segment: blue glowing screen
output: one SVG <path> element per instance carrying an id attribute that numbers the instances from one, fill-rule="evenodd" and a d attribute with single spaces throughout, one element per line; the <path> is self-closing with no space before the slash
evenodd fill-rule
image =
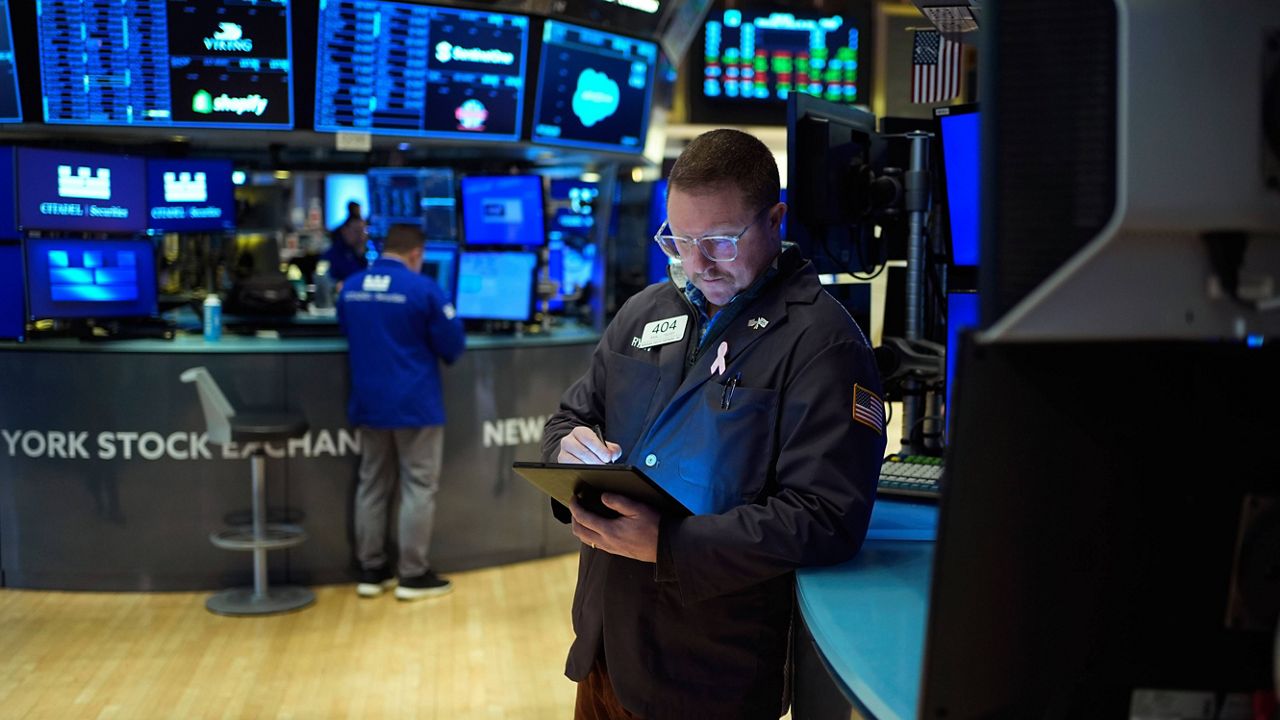
<path id="1" fill-rule="evenodd" d="M 456 293 L 456 284 L 458 249 L 455 244 L 444 242 L 428 242 L 425 246 L 421 273 L 431 278 L 438 284 L 452 303 Z"/>
<path id="2" fill-rule="evenodd" d="M 141 232 L 146 226 L 145 184 L 139 180 L 144 177 L 145 165 L 142 158 L 92 153 L 80 153 L 22 147 L 17 149 L 18 224 L 22 229 L 118 232 Z"/>
<path id="3" fill-rule="evenodd" d="M 528 247 L 545 245 L 546 239 L 544 216 L 542 177 L 534 175 L 514 175 L 510 176 L 463 176 L 461 186 L 465 243 L 469 245 L 503 245 Z"/>
<path id="4" fill-rule="evenodd" d="M 234 229 L 236 208 L 231 177 L 232 165 L 230 161 L 216 160 L 169 160 L 147 159 L 148 229 L 161 232 L 202 231 L 222 231 Z"/>
<path id="5" fill-rule="evenodd" d="M 293 129 L 290 17 L 288 0 L 44 0 L 36 4 L 44 117 L 47 123 L 110 125 Z"/>
<path id="6" fill-rule="evenodd" d="M 14 175 L 15 171 L 14 156 L 14 148 L 0 146 L 0 240 L 7 239 L 20 239 L 21 235 L 18 231 L 15 212 L 15 188 Z"/>
<path id="7" fill-rule="evenodd" d="M 537 142 L 639 153 L 644 147 L 649 119 L 652 83 L 658 48 L 654 43 L 549 20 L 545 22 L 532 137 Z"/>
<path id="8" fill-rule="evenodd" d="M 0 244 L 0 339 L 21 339 L 25 332 L 24 293 L 22 247 L 16 244 Z"/>
<path id="9" fill-rule="evenodd" d="M 527 321 L 531 315 L 537 256 L 535 252 L 464 252 L 460 254 L 455 305 L 459 317 L 468 319 Z"/>
<path id="10" fill-rule="evenodd" d="M 948 214 L 952 249 L 953 265 L 976 266 L 979 260 L 979 189 L 980 181 L 979 148 L 979 112 L 940 116 L 941 138 L 945 178 L 946 206 Z"/>
<path id="11" fill-rule="evenodd" d="M 19 94 L 8 0 L 0 0 L 0 72 L 0 123 L 20 123 L 23 119 Z"/>
<path id="12" fill-rule="evenodd" d="M 512 141 L 520 138 L 525 82 L 529 19 L 525 16 L 379 0 L 323 0 L 320 5 L 316 92 L 315 129 L 323 131 L 357 130 L 366 132 L 426 137 L 447 137 Z"/>
<path id="13" fill-rule="evenodd" d="M 392 224 L 411 224 L 421 228 L 426 239 L 457 241 L 456 198 L 453 169 L 447 167 L 425 168 L 370 168 L 367 181 L 370 204 L 370 233 L 377 238 L 385 237 Z"/>
<path id="14" fill-rule="evenodd" d="M 947 424 L 949 429 L 956 374 L 956 362 L 959 352 L 959 337 L 964 330 L 977 327 L 979 322 L 979 297 L 977 293 L 949 293 L 947 297 L 947 329 L 946 362 Z"/>
<path id="15" fill-rule="evenodd" d="M 31 318 L 89 318 L 129 316 L 150 316 L 156 313 L 156 277 L 154 249 L 151 240 L 82 240 L 40 238 L 27 240 L 26 249 L 29 310 Z"/>
<path id="16" fill-rule="evenodd" d="M 556 296 L 550 299 L 548 309 L 561 310 L 565 299 L 581 292 L 593 279 L 598 251 L 595 241 L 596 207 L 600 190 L 597 183 L 578 180 L 554 179 L 550 185 L 550 197 L 555 210 L 551 213 L 548 233 L 548 278 L 560 285 Z"/>

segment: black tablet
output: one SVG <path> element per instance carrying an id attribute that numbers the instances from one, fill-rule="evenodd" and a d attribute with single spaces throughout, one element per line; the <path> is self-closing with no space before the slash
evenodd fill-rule
<path id="1" fill-rule="evenodd" d="M 631 465 L 617 464 L 602 465 L 526 462 L 513 462 L 513 470 L 548 495 L 567 506 L 574 496 L 583 507 L 603 517 L 615 518 L 619 514 L 602 504 L 600 494 L 606 492 L 618 494 L 644 503 L 666 515 L 684 517 L 692 514 L 687 508 L 646 475 L 640 468 Z"/>

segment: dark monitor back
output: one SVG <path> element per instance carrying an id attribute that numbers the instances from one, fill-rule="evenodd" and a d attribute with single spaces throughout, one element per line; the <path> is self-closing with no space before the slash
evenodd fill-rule
<path id="1" fill-rule="evenodd" d="M 1138 343 L 978 345 L 966 340 L 962 349 L 937 541 L 919 718 L 1126 718 L 1136 689 L 1254 691 L 1272 687 L 1271 654 L 1280 595 L 1274 560 L 1280 553 L 1280 481 L 1270 449 L 1280 434 L 1280 416 L 1257 398 L 1280 397 L 1280 350 L 1229 344 Z"/>

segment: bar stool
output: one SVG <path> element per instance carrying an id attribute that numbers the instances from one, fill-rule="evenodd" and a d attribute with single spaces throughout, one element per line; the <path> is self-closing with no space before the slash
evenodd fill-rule
<path id="1" fill-rule="evenodd" d="M 297 413 L 267 413 L 237 414 L 205 367 L 193 367 L 181 373 L 180 378 L 185 383 L 195 383 L 207 425 L 209 443 L 224 445 L 232 441 L 258 443 L 251 457 L 252 491 L 252 524 L 210 533 L 210 541 L 219 548 L 253 552 L 253 586 L 233 588 L 221 591 L 208 598 L 206 608 L 217 615 L 248 616 L 279 613 L 304 608 L 314 602 L 314 593 L 303 586 L 268 586 L 266 552 L 296 546 L 306 540 L 306 532 L 298 525 L 266 523 L 265 476 L 265 443 L 303 437 L 309 429 L 306 419 Z"/>

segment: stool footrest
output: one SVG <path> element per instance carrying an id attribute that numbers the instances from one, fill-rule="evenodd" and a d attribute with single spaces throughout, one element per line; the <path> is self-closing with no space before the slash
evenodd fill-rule
<path id="1" fill-rule="evenodd" d="M 315 597 L 312 591 L 303 587 L 286 585 L 271 587 L 262 596 L 255 596 L 253 587 L 234 588 L 221 591 L 209 597 L 206 602 L 206 608 L 216 614 L 234 616 L 266 615 L 291 611 L 301 609 L 314 603 Z"/>
<path id="2" fill-rule="evenodd" d="M 306 533 L 300 526 L 287 524 L 266 524 L 262 539 L 255 538 L 252 526 L 240 526 L 211 533 L 210 540 L 217 547 L 230 550 L 249 550 L 262 549 L 271 550 L 289 548 L 300 544 L 308 538 Z"/>

